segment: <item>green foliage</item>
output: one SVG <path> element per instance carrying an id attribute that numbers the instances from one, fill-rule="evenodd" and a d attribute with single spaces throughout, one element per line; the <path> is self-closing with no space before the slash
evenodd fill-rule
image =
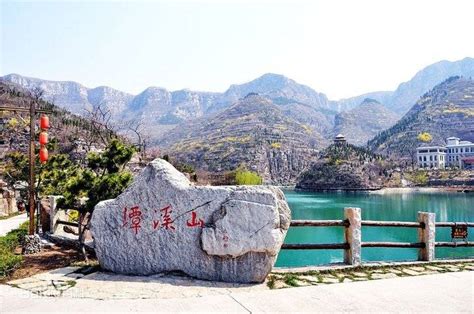
<path id="1" fill-rule="evenodd" d="M 409 173 L 405 173 L 405 177 L 410 181 L 414 183 L 415 185 L 420 186 L 424 186 L 428 184 L 429 178 L 428 172 L 423 170 L 419 170 Z"/>
<path id="2" fill-rule="evenodd" d="M 432 137 L 430 133 L 426 132 L 421 132 L 423 133 L 420 133 L 417 137 L 418 140 L 422 142 L 426 142 L 424 143 L 430 142 L 432 141 Z"/>
<path id="3" fill-rule="evenodd" d="M 251 171 L 240 169 L 238 169 L 235 174 L 235 180 L 237 185 L 260 185 L 263 183 L 263 179 L 256 173 Z"/>
<path id="4" fill-rule="evenodd" d="M 135 151 L 134 147 L 126 144 L 114 138 L 110 143 L 104 152 L 100 154 L 96 153 L 90 153 L 87 158 L 88 160 L 88 167 L 95 171 L 102 171 L 104 170 L 110 173 L 117 172 L 123 169 L 123 168 L 130 160 L 133 155 Z"/>
<path id="5" fill-rule="evenodd" d="M 72 210 L 68 211 L 68 220 L 71 222 L 77 222 L 79 221 L 79 217 L 80 215 L 79 211 L 75 210 Z"/>
<path id="6" fill-rule="evenodd" d="M 41 180 L 39 188 L 41 193 L 45 195 L 63 195 L 66 191 L 67 184 L 70 179 L 76 177 L 81 170 L 80 166 L 74 163 L 70 160 L 68 155 L 62 154 L 55 154 L 50 157 L 47 163 L 41 166 L 40 180 Z"/>
<path id="7" fill-rule="evenodd" d="M 300 285 L 297 283 L 298 277 L 296 275 L 292 274 L 285 274 L 284 279 L 284 281 L 287 285 L 295 287 L 297 287 Z"/>
<path id="8" fill-rule="evenodd" d="M 195 170 L 193 166 L 188 164 L 178 164 L 177 166 L 176 164 L 176 169 L 180 171 L 180 172 L 187 173 L 191 174 L 195 172 Z"/>
<path id="9" fill-rule="evenodd" d="M 11 129 L 15 129 L 17 127 L 19 123 L 17 119 L 13 117 L 13 118 L 10 119 L 7 124 L 7 127 Z"/>
<path id="10" fill-rule="evenodd" d="M 103 153 L 92 153 L 88 155 L 87 160 L 88 168 L 82 168 L 75 172 L 73 176 L 69 176 L 65 184 L 63 193 L 64 199 L 61 199 L 58 205 L 63 208 L 76 208 L 83 212 L 86 211 L 92 212 L 95 205 L 100 201 L 117 197 L 129 184 L 133 178 L 130 172 L 123 170 L 135 151 L 134 147 L 113 139 Z M 80 197 L 87 197 L 88 199 L 84 207 L 78 204 Z"/>
<path id="11" fill-rule="evenodd" d="M 20 152 L 15 151 L 8 153 L 5 157 L 6 163 L 5 170 L 9 183 L 13 183 L 16 181 L 27 181 L 29 173 L 28 171 L 29 163 L 27 155 Z"/>
<path id="12" fill-rule="evenodd" d="M 22 259 L 22 255 L 15 255 L 14 252 L 15 248 L 20 244 L 21 240 L 27 233 L 27 224 L 22 224 L 20 227 L 11 231 L 6 235 L 0 238 L 0 279 L 6 276 L 15 268 L 21 263 Z"/>

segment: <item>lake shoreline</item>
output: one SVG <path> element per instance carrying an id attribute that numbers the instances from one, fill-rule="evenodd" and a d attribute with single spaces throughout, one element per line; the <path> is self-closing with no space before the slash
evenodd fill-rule
<path id="1" fill-rule="evenodd" d="M 330 189 L 308 190 L 304 189 L 296 188 L 296 186 L 282 185 L 277 185 L 275 186 L 283 190 L 291 191 L 304 192 L 325 192 L 332 193 L 336 192 L 338 193 L 342 192 L 351 193 L 366 193 L 379 195 L 398 194 L 421 193 L 444 193 L 448 192 L 455 193 L 474 193 L 474 187 L 454 186 L 432 187 L 387 187 L 379 189 Z"/>

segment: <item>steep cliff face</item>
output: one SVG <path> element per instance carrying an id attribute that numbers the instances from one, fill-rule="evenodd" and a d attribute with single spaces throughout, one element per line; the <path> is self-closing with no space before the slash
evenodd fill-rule
<path id="1" fill-rule="evenodd" d="M 399 117 L 397 114 L 391 111 L 374 99 L 366 98 L 360 105 L 348 111 L 337 114 L 335 118 L 335 124 L 333 132 L 333 136 L 340 134 L 344 134 L 349 143 L 360 146 L 365 146 L 368 140 L 372 138 L 382 131 L 395 124 Z"/>
<path id="2" fill-rule="evenodd" d="M 337 145 L 333 144 L 324 150 L 318 160 L 311 165 L 309 169 L 303 172 L 297 181 L 296 188 L 304 190 L 362 190 L 379 189 L 383 187 L 385 181 L 387 180 L 388 172 L 381 157 L 373 154 L 366 150 L 349 144 Z"/>
<path id="3" fill-rule="evenodd" d="M 168 134 L 159 144 L 166 147 L 170 154 L 182 162 L 189 163 L 200 169 L 216 172 L 234 170 L 240 165 L 245 165 L 251 170 L 258 172 L 264 179 L 266 183 L 285 184 L 293 183 L 301 171 L 305 169 L 316 155 L 317 149 L 323 146 L 325 142 L 321 135 L 306 125 L 301 124 L 286 116 L 277 106 L 267 99 L 255 94 L 250 94 L 229 108 L 209 119 L 202 119 L 190 124 L 186 128 L 179 127 Z"/>
<path id="4" fill-rule="evenodd" d="M 444 145 L 446 137 L 455 136 L 459 137 L 465 140 L 474 141 L 474 80 L 457 77 L 452 77 L 437 86 L 431 91 L 422 96 L 407 114 L 398 122 L 393 126 L 387 130 L 382 132 L 368 142 L 370 148 L 378 153 L 395 156 L 404 157 L 411 157 L 415 154 L 416 147 L 423 143 L 418 138 L 419 134 L 425 132 L 429 133 L 432 139 L 429 144 L 432 145 Z"/>

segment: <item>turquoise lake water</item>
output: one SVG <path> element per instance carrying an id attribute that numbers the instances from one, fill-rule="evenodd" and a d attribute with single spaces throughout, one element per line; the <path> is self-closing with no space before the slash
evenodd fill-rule
<path id="1" fill-rule="evenodd" d="M 322 193 L 285 191 L 286 198 L 292 211 L 292 219 L 309 219 L 324 220 L 343 219 L 343 207 L 361 207 L 363 220 L 395 221 L 416 221 L 418 211 L 436 212 L 436 221 L 449 221 L 453 222 L 474 221 L 474 194 L 464 193 L 416 193 L 381 195 L 362 193 Z M 289 267 L 315 265 L 342 262 L 343 258 L 343 250 L 281 250 L 275 266 Z M 344 243 L 343 227 L 292 227 L 288 232 L 284 243 Z M 363 227 L 362 232 L 362 241 L 417 242 L 417 228 Z M 362 248 L 362 257 L 363 261 L 389 261 L 416 260 L 418 250 L 409 248 Z M 474 257 L 474 247 L 462 248 L 436 248 L 436 258 Z M 451 241 L 451 228 L 438 228 L 436 230 L 436 241 Z M 474 241 L 474 228 L 469 228 L 469 241 Z"/>

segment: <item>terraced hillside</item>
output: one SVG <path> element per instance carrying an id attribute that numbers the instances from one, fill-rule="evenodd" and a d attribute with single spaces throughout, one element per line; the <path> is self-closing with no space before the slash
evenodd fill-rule
<path id="1" fill-rule="evenodd" d="M 264 183 L 285 184 L 294 183 L 298 175 L 316 158 L 318 149 L 323 147 L 326 143 L 322 136 L 307 125 L 301 124 L 286 116 L 279 107 L 266 98 L 252 92 L 229 108 L 209 119 L 198 120 L 184 127 L 177 128 L 168 134 L 159 144 L 174 157 L 180 161 L 193 165 L 197 168 L 213 172 L 229 171 L 234 170 L 241 165 L 245 165 L 248 169 L 258 172 L 264 179 Z"/>
<path id="2" fill-rule="evenodd" d="M 348 111 L 337 114 L 335 118 L 335 124 L 333 132 L 333 137 L 340 133 L 344 135 L 349 143 L 360 146 L 365 146 L 368 140 L 371 139 L 379 133 L 396 123 L 399 118 L 399 116 L 374 99 L 366 98 L 360 105 Z"/>
<path id="3" fill-rule="evenodd" d="M 384 131 L 369 141 L 369 147 L 374 151 L 381 154 L 402 157 L 413 157 L 417 146 L 422 144 L 418 138 L 419 134 L 426 132 L 430 134 L 432 139 L 429 143 L 422 143 L 432 145 L 443 145 L 447 137 L 454 136 L 459 137 L 464 140 L 474 141 L 474 80 L 456 76 L 448 79 L 434 88 L 429 92 L 422 96 L 407 114 L 398 122 L 388 130 Z"/>

